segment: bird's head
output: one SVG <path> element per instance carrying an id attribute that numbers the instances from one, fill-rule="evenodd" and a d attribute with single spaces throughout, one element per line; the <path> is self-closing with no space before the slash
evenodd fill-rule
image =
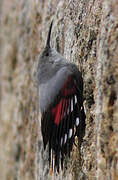
<path id="1" fill-rule="evenodd" d="M 48 33 L 46 45 L 41 55 L 40 56 L 40 63 L 43 63 L 51 61 L 53 62 L 59 55 L 59 54 L 55 49 L 51 47 L 50 43 L 51 37 L 51 33 L 53 21 L 52 21 L 50 25 L 49 32 Z"/>

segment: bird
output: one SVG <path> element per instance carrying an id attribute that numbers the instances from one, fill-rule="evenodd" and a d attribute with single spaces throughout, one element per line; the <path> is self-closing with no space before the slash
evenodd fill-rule
<path id="1" fill-rule="evenodd" d="M 48 145 L 49 157 L 49 168 L 50 166 L 54 167 L 54 170 L 58 172 L 60 171 L 60 167 L 63 171 L 64 158 L 65 159 L 67 155 L 69 158 L 75 141 L 76 135 L 80 145 L 85 134 L 85 120 L 86 116 L 83 104 L 83 82 L 82 73 L 78 69 L 78 68 L 75 64 L 70 62 L 59 53 L 56 49 L 52 48 L 50 44 L 51 38 L 51 34 L 53 21 L 52 21 L 49 28 L 46 45 L 44 49 L 40 55 L 38 59 L 37 75 L 38 83 L 38 89 L 39 105 L 41 116 L 41 132 L 42 132 L 44 151 Z"/>

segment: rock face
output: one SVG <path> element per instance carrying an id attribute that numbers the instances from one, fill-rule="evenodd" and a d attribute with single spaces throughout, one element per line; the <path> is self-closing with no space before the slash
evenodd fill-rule
<path id="1" fill-rule="evenodd" d="M 5 180 L 46 180 L 54 179 L 59 180 L 114 180 L 118 179 L 118 0 L 82 0 L 56 0 L 50 1 L 36 0 L 22 1 L 14 0 L 5 0 L 0 2 L 0 89 L 0 175 L 0 179 Z M 75 146 L 72 153 L 71 158 L 66 160 L 64 171 L 58 174 L 48 173 L 48 165 L 47 152 L 43 152 L 42 139 L 40 129 L 40 116 L 38 106 L 38 100 L 37 91 L 33 76 L 37 65 L 39 52 L 44 48 L 50 22 L 53 18 L 54 22 L 52 32 L 52 46 L 64 55 L 64 57 L 77 64 L 83 75 L 84 83 L 84 91 L 86 115 L 86 132 L 83 143 L 80 150 Z"/>

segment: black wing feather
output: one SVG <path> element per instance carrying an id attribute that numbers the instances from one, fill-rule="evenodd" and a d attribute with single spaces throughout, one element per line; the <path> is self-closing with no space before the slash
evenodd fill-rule
<path id="1" fill-rule="evenodd" d="M 79 89 L 77 81 L 75 77 L 71 76 L 72 77 L 68 77 L 67 81 L 66 81 L 56 97 L 53 104 L 52 103 L 44 113 L 42 117 L 41 126 L 43 138 L 44 145 L 44 149 L 48 143 L 49 145 L 49 165 L 52 163 L 53 166 L 53 161 L 51 153 L 54 153 L 55 165 L 55 169 L 59 172 L 60 163 L 63 170 L 63 164 L 64 158 L 67 154 L 68 155 L 70 156 L 70 152 L 72 151 L 73 144 L 75 140 L 75 136 L 79 136 L 78 137 L 81 144 L 85 131 L 85 115 L 83 105 L 82 91 Z M 79 118 L 79 125 L 76 121 L 76 118 Z M 75 100 L 75 95 L 77 99 Z M 77 126 L 75 125 L 78 124 Z M 62 141 L 63 138 L 63 143 Z"/>

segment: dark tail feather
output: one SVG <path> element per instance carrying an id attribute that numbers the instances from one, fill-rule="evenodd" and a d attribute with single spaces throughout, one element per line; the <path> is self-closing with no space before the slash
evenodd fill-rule
<path id="1" fill-rule="evenodd" d="M 59 172 L 59 164 L 60 156 L 60 152 L 56 152 L 55 157 L 55 172 L 57 169 L 58 174 Z"/>
<path id="2" fill-rule="evenodd" d="M 52 21 L 50 25 L 50 26 L 47 38 L 46 47 L 50 48 L 50 40 L 52 27 L 53 21 Z"/>
<path id="3" fill-rule="evenodd" d="M 49 166 L 50 168 L 51 160 L 51 144 L 49 140 Z"/>
<path id="4" fill-rule="evenodd" d="M 63 163 L 64 157 L 63 152 L 61 152 L 61 168 L 63 171 Z"/>

